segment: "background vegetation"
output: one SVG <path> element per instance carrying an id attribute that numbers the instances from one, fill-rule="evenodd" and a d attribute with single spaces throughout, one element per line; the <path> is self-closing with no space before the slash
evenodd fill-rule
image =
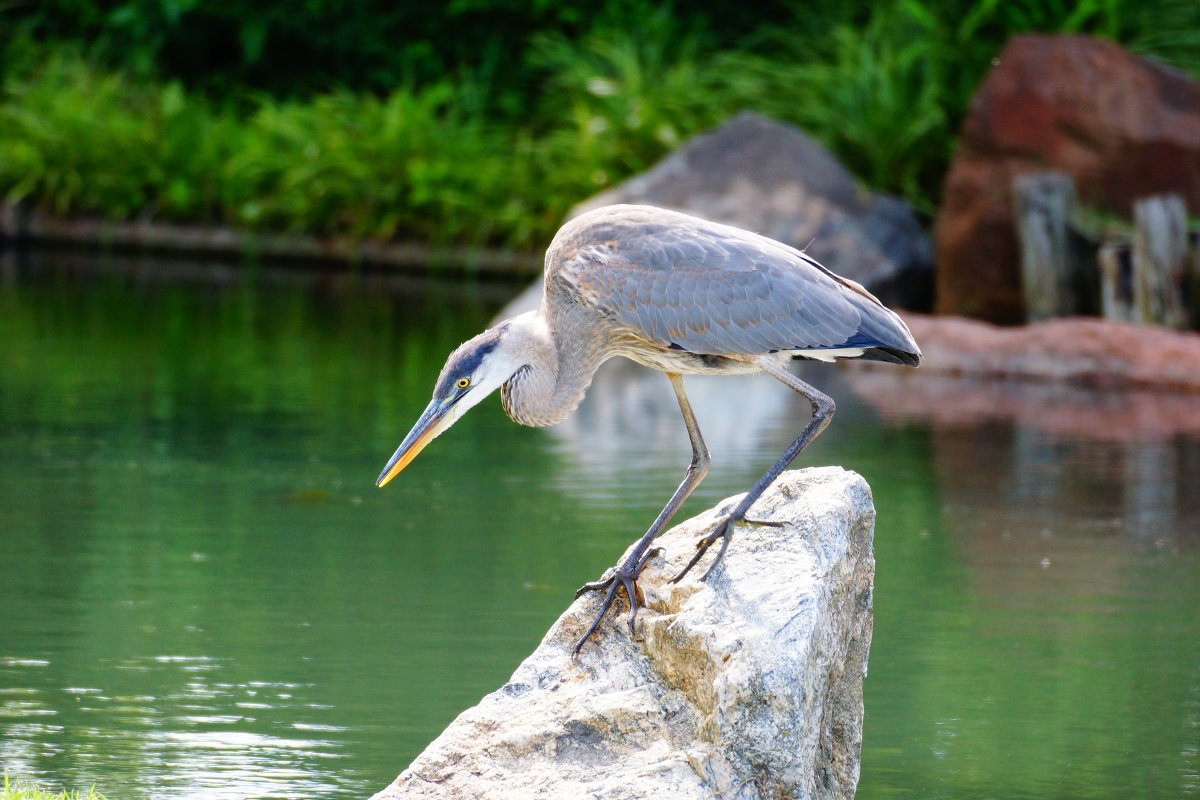
<path id="1" fill-rule="evenodd" d="M 867 185 L 902 195 L 924 212 L 933 211 L 954 140 L 972 93 L 1002 45 L 1013 34 L 1031 31 L 1078 32 L 1108 37 L 1183 70 L 1200 75 L 1200 4 L 1190 0 L 887 0 L 869 4 L 790 0 L 732 7 L 718 0 L 695 0 L 675 8 L 646 0 L 581 1 L 458 0 L 444 4 L 397 4 L 379 0 L 267 0 L 249 6 L 229 0 L 9 0 L 0 3 L 0 197 L 57 213 L 220 223 L 312 232 L 535 248 L 552 232 L 570 205 L 652 163 L 684 139 L 747 107 L 800 126 L 829 146 Z"/>

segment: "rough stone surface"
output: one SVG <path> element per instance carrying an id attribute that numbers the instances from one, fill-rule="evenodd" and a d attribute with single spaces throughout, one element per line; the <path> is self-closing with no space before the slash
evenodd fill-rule
<path id="1" fill-rule="evenodd" d="M 933 247 L 911 209 L 898 198 L 865 191 L 830 153 L 799 130 L 752 113 L 743 113 L 715 130 L 692 138 L 653 168 L 576 206 L 571 215 L 613 203 L 642 203 L 682 211 L 711 220 L 751 230 L 804 250 L 835 272 L 860 282 L 890 305 L 927 311 L 931 304 Z"/>
<path id="2" fill-rule="evenodd" d="M 375 800 L 406 798 L 674 798 L 850 798 L 858 777 L 863 712 L 862 687 L 872 623 L 874 511 L 868 486 L 858 475 L 835 467 L 786 472 L 753 508 L 754 518 L 783 523 L 781 527 L 739 526 L 724 562 L 704 584 L 693 575 L 677 586 L 668 582 L 692 554 L 694 541 L 715 521 L 713 509 L 660 536 L 663 553 L 652 560 L 640 581 L 649 607 L 639 615 L 639 640 L 630 639 L 624 612 L 608 619 L 578 657 L 571 650 L 599 607 L 598 595 L 577 599 L 505 685 L 462 714 Z"/>
<path id="3" fill-rule="evenodd" d="M 1017 174 L 1055 169 L 1073 178 L 1080 202 L 1129 216 L 1134 200 L 1151 195 L 1176 192 L 1184 197 L 1192 214 L 1200 212 L 1200 83 L 1133 55 L 1113 42 L 1077 36 L 1025 35 L 1011 40 L 974 98 L 949 173 L 935 232 L 937 255 L 937 311 L 1009 324 L 1025 320 L 1019 272 L 1019 252 L 1013 217 L 1012 183 Z"/>

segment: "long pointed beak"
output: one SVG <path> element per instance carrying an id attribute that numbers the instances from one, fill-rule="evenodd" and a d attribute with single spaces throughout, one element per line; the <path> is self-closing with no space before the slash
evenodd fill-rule
<path id="1" fill-rule="evenodd" d="M 388 462 L 375 483 L 377 487 L 382 487 L 403 470 L 429 442 L 433 440 L 449 424 L 446 415 L 451 407 L 436 399 L 428 406 Z"/>

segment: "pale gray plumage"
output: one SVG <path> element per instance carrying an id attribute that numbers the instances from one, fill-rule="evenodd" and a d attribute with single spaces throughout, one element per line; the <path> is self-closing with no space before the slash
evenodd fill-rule
<path id="1" fill-rule="evenodd" d="M 563 226 L 547 253 L 543 312 L 571 302 L 591 307 L 654 345 L 697 353 L 727 355 L 844 347 L 873 341 L 876 358 L 914 364 L 919 353 L 905 325 L 858 285 L 835 275 L 799 250 L 756 234 L 677 213 L 644 206 L 612 206 L 596 210 Z"/>
<path id="2" fill-rule="evenodd" d="M 621 205 L 597 209 L 563 225 L 546 252 L 543 302 L 538 310 L 514 317 L 461 345 L 450 356 L 435 386 L 433 399 L 376 481 L 381 487 L 405 467 L 420 450 L 490 392 L 500 387 L 505 411 L 518 423 L 542 427 L 561 420 L 579 405 L 600 363 L 617 354 L 668 374 L 692 443 L 693 457 L 685 478 L 630 557 L 603 579 L 580 589 L 606 591 L 603 606 L 579 646 L 593 633 L 621 588 L 631 604 L 630 630 L 638 607 L 636 578 L 652 552 L 649 545 L 708 470 L 709 456 L 683 388 L 681 374 L 767 372 L 809 399 L 815 412 L 803 431 L 732 512 L 700 544 L 697 554 L 676 581 L 683 577 L 714 542 L 721 540 L 721 548 L 702 580 L 707 578 L 724 554 L 732 524 L 744 520 L 751 504 L 828 422 L 834 408 L 832 400 L 785 370 L 791 358 L 827 360 L 848 356 L 917 366 L 921 353 L 903 321 L 858 284 L 835 275 L 799 250 L 752 233 L 654 207 Z"/>

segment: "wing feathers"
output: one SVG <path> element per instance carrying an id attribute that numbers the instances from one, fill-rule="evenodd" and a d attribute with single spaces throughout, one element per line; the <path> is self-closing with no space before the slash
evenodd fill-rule
<path id="1" fill-rule="evenodd" d="M 610 316 L 615 323 L 662 347 L 677 346 L 695 353 L 718 355 L 752 354 L 786 350 L 855 346 L 880 347 L 917 358 L 920 352 L 903 322 L 866 292 L 862 293 L 796 249 L 749 232 L 665 210 L 640 206 L 612 206 L 583 215 L 562 228 L 547 257 L 547 293 L 554 291 L 557 281 L 563 281 L 575 296 Z"/>

